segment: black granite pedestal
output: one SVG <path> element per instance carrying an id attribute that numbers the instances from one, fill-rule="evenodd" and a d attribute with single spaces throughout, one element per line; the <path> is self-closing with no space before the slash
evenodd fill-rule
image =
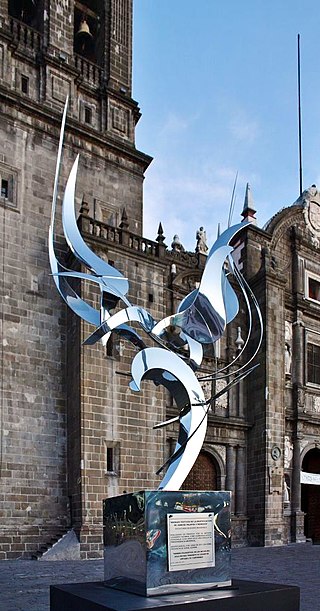
<path id="1" fill-rule="evenodd" d="M 196 592 L 147 597 L 132 594 L 108 588 L 101 582 L 69 584 L 50 587 L 50 611 L 299 611 L 300 605 L 300 592 L 298 587 L 293 586 L 234 580 L 231 588 L 224 589 L 206 590 Z"/>

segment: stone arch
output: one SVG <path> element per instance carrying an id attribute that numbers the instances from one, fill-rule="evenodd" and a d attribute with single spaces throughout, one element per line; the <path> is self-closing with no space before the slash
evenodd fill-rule
<path id="1" fill-rule="evenodd" d="M 173 287 L 177 290 L 182 290 L 187 292 L 194 289 L 196 283 L 201 281 L 202 270 L 196 269 L 190 270 L 181 272 L 176 276 L 173 283 Z"/>
<path id="2" fill-rule="evenodd" d="M 320 447 L 319 443 L 315 442 L 309 442 L 303 449 L 301 452 L 300 457 L 300 467 L 302 468 L 303 461 L 305 457 L 309 452 L 310 450 L 315 449 L 319 449 L 320 451 Z"/>
<path id="3" fill-rule="evenodd" d="M 312 483 L 301 483 L 301 508 L 305 515 L 304 522 L 304 533 L 307 538 L 311 539 L 315 543 L 320 543 L 320 482 L 315 481 Z M 301 469 L 305 472 L 319 476 L 317 479 L 320 480 L 320 449 L 318 444 L 314 443 L 306 445 L 301 455 Z"/>

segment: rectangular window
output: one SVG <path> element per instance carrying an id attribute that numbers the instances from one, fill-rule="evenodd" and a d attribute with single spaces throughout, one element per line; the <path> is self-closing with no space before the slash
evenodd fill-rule
<path id="1" fill-rule="evenodd" d="M 29 90 L 29 80 L 27 76 L 21 75 L 21 89 L 22 93 L 27 94 L 28 94 Z"/>
<path id="2" fill-rule="evenodd" d="M 92 121 L 92 112 L 91 108 L 90 108 L 86 106 L 84 110 L 84 117 L 85 123 L 91 125 Z"/>
<path id="3" fill-rule="evenodd" d="M 120 446 L 119 442 L 114 441 L 110 441 L 104 440 L 105 454 L 105 474 L 114 476 L 119 475 L 120 465 Z"/>
<path id="4" fill-rule="evenodd" d="M 0 164 L 0 202 L 5 200 L 6 205 L 15 206 L 17 205 L 17 178 L 18 174 L 7 166 Z"/>
<path id="5" fill-rule="evenodd" d="M 9 191 L 9 181 L 5 179 L 2 179 L 1 182 L 1 197 L 8 199 Z"/>
<path id="6" fill-rule="evenodd" d="M 308 296 L 309 298 L 320 302 L 320 282 L 317 280 L 313 278 L 309 277 L 308 280 Z"/>
<path id="7" fill-rule="evenodd" d="M 108 447 L 107 450 L 107 454 L 106 458 L 107 462 L 107 471 L 110 472 L 114 472 L 114 449 L 110 447 Z"/>
<path id="8" fill-rule="evenodd" d="M 315 384 L 320 385 L 320 346 L 312 343 L 307 343 L 307 382 Z"/>
<path id="9" fill-rule="evenodd" d="M 120 343 L 119 336 L 112 332 L 108 339 L 106 344 L 106 351 L 105 356 L 108 357 L 115 358 L 113 359 L 119 360 L 120 356 Z"/>

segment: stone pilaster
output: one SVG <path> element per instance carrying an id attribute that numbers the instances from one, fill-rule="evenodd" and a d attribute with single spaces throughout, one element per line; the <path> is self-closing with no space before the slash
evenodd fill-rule
<path id="1" fill-rule="evenodd" d="M 231 512 L 234 513 L 235 511 L 235 489 L 236 467 L 236 450 L 234 446 L 228 445 L 226 449 L 226 472 L 227 470 L 226 479 L 226 489 L 232 491 Z"/>

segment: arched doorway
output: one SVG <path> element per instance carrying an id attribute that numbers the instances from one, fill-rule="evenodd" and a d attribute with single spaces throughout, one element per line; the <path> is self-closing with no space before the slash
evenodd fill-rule
<path id="1" fill-rule="evenodd" d="M 302 472 L 309 474 L 317 474 L 319 478 L 308 478 L 311 480 L 313 479 L 315 483 L 310 484 L 306 483 L 301 483 L 301 509 L 305 514 L 304 529 L 304 533 L 307 538 L 311 538 L 314 543 L 320 543 L 320 449 L 314 448 L 307 452 L 302 463 Z M 302 481 L 307 478 L 302 477 Z"/>
<path id="2" fill-rule="evenodd" d="M 218 490 L 218 465 L 212 456 L 206 452 L 200 452 L 200 453 L 193 467 L 184 482 L 181 488 L 183 490 Z"/>

